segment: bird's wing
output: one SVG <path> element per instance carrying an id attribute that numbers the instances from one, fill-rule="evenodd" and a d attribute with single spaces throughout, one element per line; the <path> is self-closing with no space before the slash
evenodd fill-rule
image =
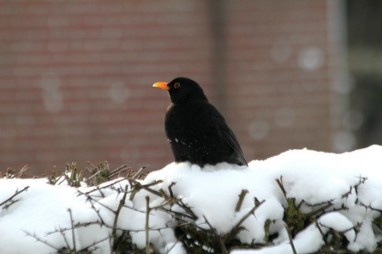
<path id="1" fill-rule="evenodd" d="M 208 107 L 210 111 L 210 116 L 213 118 L 217 118 L 213 122 L 217 124 L 217 130 L 219 134 L 229 146 L 233 149 L 234 153 L 232 159 L 237 161 L 244 165 L 248 165 L 244 157 L 244 155 L 242 151 L 238 141 L 232 130 L 228 127 L 224 118 L 218 111 L 215 107 L 211 105 L 211 107 Z"/>
<path id="2" fill-rule="evenodd" d="M 228 131 L 229 135 L 223 135 L 224 139 L 234 151 L 235 152 L 233 156 L 237 158 L 231 158 L 235 160 L 236 160 L 242 164 L 243 165 L 248 165 L 244 157 L 243 153 L 236 137 L 233 133 L 231 129 L 228 128 Z"/>

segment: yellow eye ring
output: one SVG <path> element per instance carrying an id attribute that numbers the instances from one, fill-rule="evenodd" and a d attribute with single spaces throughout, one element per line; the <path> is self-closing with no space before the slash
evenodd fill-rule
<path id="1" fill-rule="evenodd" d="M 176 89 L 180 88 L 180 84 L 181 83 L 177 82 L 175 83 L 174 84 L 174 88 Z"/>

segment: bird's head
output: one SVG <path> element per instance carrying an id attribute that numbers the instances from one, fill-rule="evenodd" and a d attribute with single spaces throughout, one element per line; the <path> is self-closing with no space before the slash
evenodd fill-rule
<path id="1" fill-rule="evenodd" d="M 182 77 L 178 77 L 168 83 L 166 82 L 157 82 L 153 84 L 153 87 L 159 88 L 168 91 L 170 96 L 171 102 L 175 104 L 192 102 L 203 101 L 208 101 L 202 89 L 198 83 L 188 78 Z"/>

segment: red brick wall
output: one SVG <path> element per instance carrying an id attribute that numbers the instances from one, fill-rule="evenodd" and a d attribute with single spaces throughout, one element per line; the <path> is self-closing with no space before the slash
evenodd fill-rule
<path id="1" fill-rule="evenodd" d="M 245 140 L 244 149 L 252 158 L 257 156 L 261 158 L 293 148 L 302 148 L 306 147 L 322 150 L 332 150 L 331 137 L 333 130 L 333 125 L 331 121 L 330 108 L 331 88 L 333 84 L 332 70 L 329 65 L 330 61 L 329 49 L 328 40 L 329 35 L 328 26 L 328 7 L 326 1 L 255 1 L 247 0 L 237 4 L 229 3 L 229 24 L 227 28 L 228 46 L 227 60 L 228 80 L 231 85 L 229 92 L 232 95 L 228 112 L 233 122 L 240 122 L 237 128 L 240 139 Z"/>
<path id="2" fill-rule="evenodd" d="M 171 152 L 164 135 L 163 122 L 164 113 L 169 101 L 167 94 L 152 88 L 152 82 L 160 80 L 169 80 L 179 75 L 192 77 L 203 85 L 212 102 L 222 110 L 231 126 L 237 133 L 248 160 L 266 157 L 290 148 L 306 147 L 331 151 L 331 135 L 333 128 L 330 118 L 330 91 L 333 69 L 329 64 L 328 17 L 327 1 L 152 1 L 69 1 L 20 0 L 16 1 L 0 1 L 0 168 L 17 167 L 28 164 L 35 173 L 50 170 L 52 165 L 62 168 L 66 161 L 76 161 L 80 164 L 107 160 L 113 168 L 125 163 L 135 168 L 148 164 L 150 169 L 157 169 L 172 160 Z"/>

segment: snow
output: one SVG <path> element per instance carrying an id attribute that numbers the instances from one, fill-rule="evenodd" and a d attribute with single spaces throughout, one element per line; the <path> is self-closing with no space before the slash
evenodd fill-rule
<path id="1" fill-rule="evenodd" d="M 122 230 L 128 230 L 134 243 L 140 248 L 145 248 L 147 234 L 151 244 L 162 253 L 186 253 L 184 246 L 176 237 L 173 228 L 175 222 L 169 212 L 159 208 L 170 207 L 171 196 L 179 198 L 190 208 L 195 216 L 195 224 L 204 229 L 212 228 L 220 235 L 228 233 L 239 224 L 246 229 L 237 233 L 237 239 L 243 243 L 265 245 L 256 249 L 244 250 L 231 250 L 231 254 L 293 253 L 284 216 L 284 212 L 288 205 L 287 199 L 294 198 L 301 211 L 307 214 L 327 206 L 326 212 L 317 217 L 316 223 L 312 223 L 296 234 L 292 241 L 297 253 L 311 253 L 317 251 L 326 243 L 322 235 L 332 230 L 343 233 L 348 242 L 347 248 L 351 251 L 373 251 L 382 237 L 381 232 L 373 229 L 372 221 L 379 216 L 382 209 L 382 146 L 375 146 L 340 154 L 319 152 L 305 149 L 288 151 L 263 161 L 257 160 L 251 161 L 248 167 L 235 166 L 225 163 L 202 168 L 188 163 L 171 163 L 162 169 L 150 173 L 145 179 L 134 182 L 123 179 L 116 179 L 96 187 L 72 187 L 64 184 L 52 185 L 45 179 L 0 179 L 0 253 L 44 253 L 54 253 L 65 247 L 78 250 L 88 247 L 94 253 L 110 253 L 113 228 L 117 228 L 116 234 L 120 234 Z M 267 246 L 265 225 L 270 222 L 269 233 L 278 235 Z M 185 212 L 184 207 L 176 203 L 169 208 L 171 212 Z M 123 191 L 138 183 L 141 188 L 137 191 Z M 160 191 L 165 192 L 169 198 L 158 195 Z M 243 201 L 238 206 L 240 197 Z"/>

